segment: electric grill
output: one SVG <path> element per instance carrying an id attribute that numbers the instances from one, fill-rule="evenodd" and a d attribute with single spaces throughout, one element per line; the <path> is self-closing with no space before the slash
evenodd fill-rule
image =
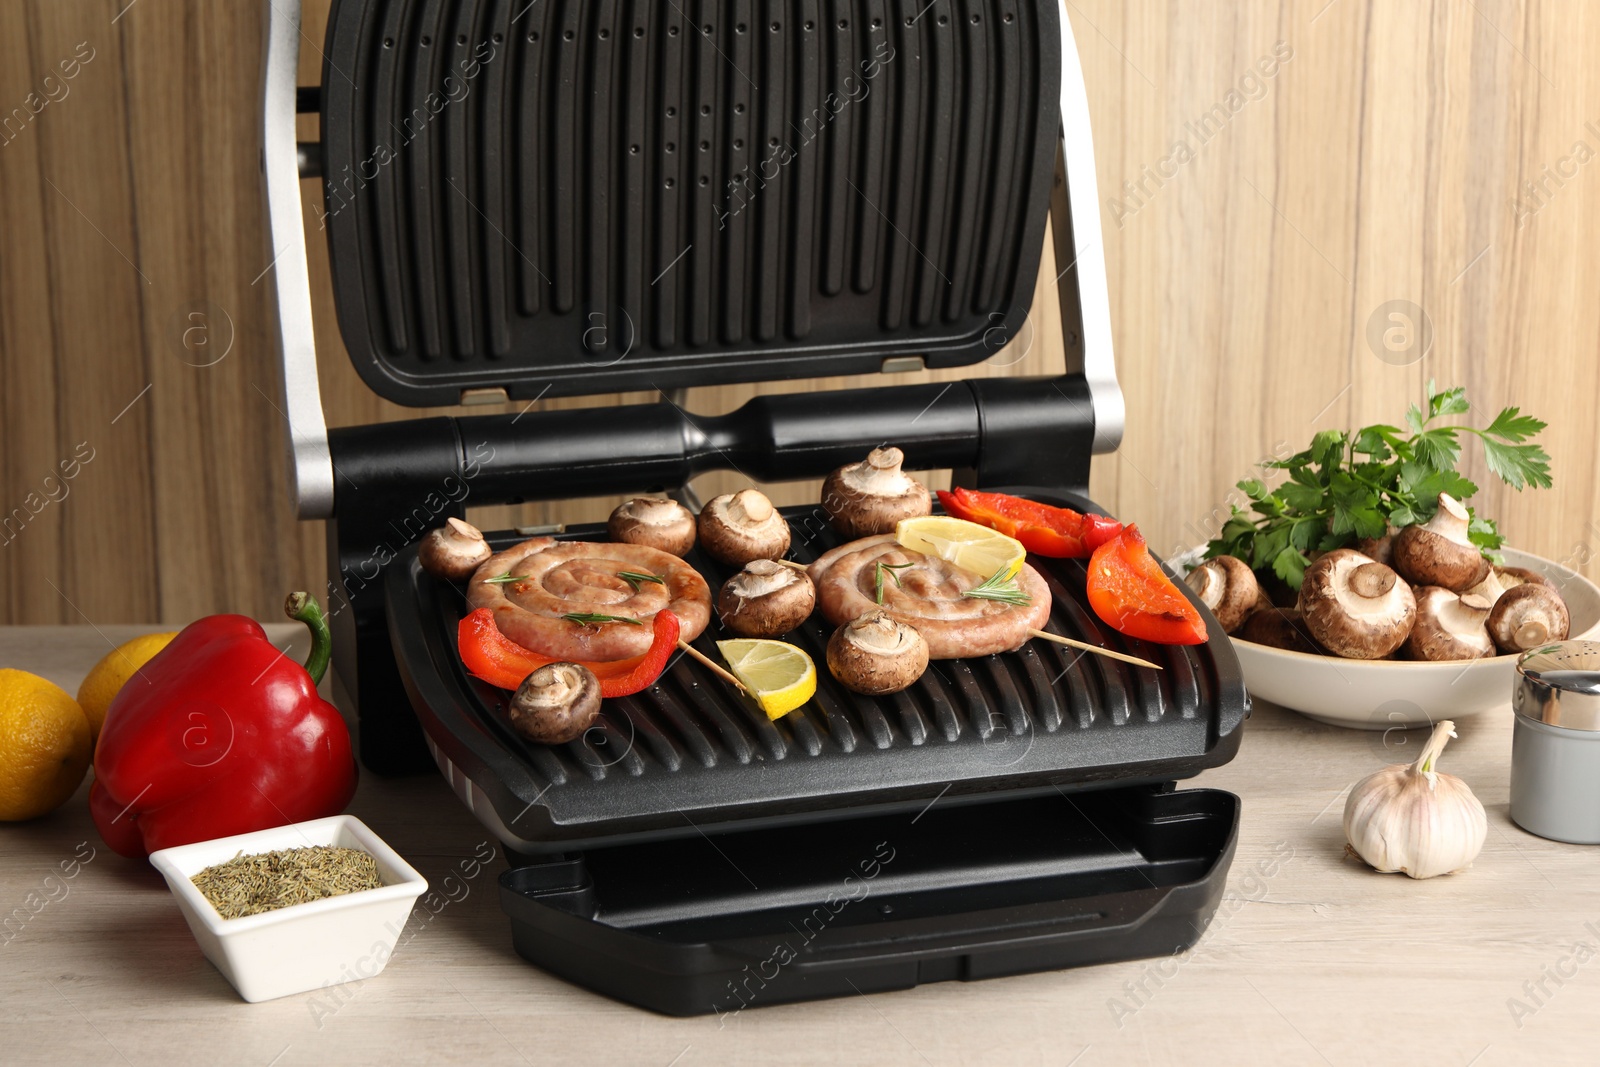
<path id="1" fill-rule="evenodd" d="M 1236 797 L 1174 784 L 1233 757 L 1248 708 L 1237 663 L 1219 628 L 1202 647 L 1161 647 L 1122 637 L 1086 608 L 1083 561 L 1035 560 L 1055 600 L 1050 630 L 1156 660 L 1160 672 L 1032 641 L 1016 654 L 935 663 L 911 690 L 879 699 L 846 692 L 822 670 L 814 700 L 774 723 L 690 658 L 679 656 L 652 688 L 607 704 L 599 725 L 568 746 L 529 745 L 508 727 L 505 693 L 468 677 L 454 650 L 462 591 L 420 570 L 415 540 L 467 506 L 655 491 L 685 494 L 694 475 L 723 468 L 758 482 L 817 477 L 885 442 L 903 448 L 909 469 L 952 468 L 956 481 L 1085 509 L 1090 456 L 1120 443 L 1123 407 L 1114 372 L 1086 101 L 1068 22 L 1053 0 L 633 0 L 334 0 L 324 43 L 321 87 L 298 87 L 299 5 L 268 0 L 264 159 L 294 476 L 301 517 L 325 519 L 337 670 L 356 703 L 361 760 L 379 774 L 436 766 L 513 859 L 499 884 L 518 952 L 553 973 L 657 1011 L 687 1014 L 1174 952 L 1196 941 L 1221 895 L 1239 818 Z M 1023 327 L 1051 220 L 1067 363 L 1062 375 L 765 395 L 724 416 L 690 414 L 677 391 L 693 385 L 967 366 L 992 357 Z M 408 406 L 524 401 L 521 413 L 430 418 L 327 430 L 318 392 L 299 177 L 322 177 L 335 310 L 354 367 L 375 393 Z M 819 507 L 785 508 L 801 563 L 836 544 Z M 541 398 L 641 390 L 661 399 L 606 409 L 531 411 Z M 822 665 L 827 632 L 816 617 L 791 636 Z M 296 112 L 320 114 L 320 142 L 296 142 Z M 715 588 L 730 572 L 697 551 L 688 558 Z M 598 526 L 554 530 L 561 537 L 604 540 Z M 489 534 L 497 550 L 535 531 Z M 696 643 L 714 656 L 715 622 Z"/>

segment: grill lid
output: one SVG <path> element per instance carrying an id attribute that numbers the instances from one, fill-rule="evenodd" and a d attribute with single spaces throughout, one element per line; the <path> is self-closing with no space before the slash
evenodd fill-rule
<path id="1" fill-rule="evenodd" d="M 723 6 L 691 22 L 680 5 L 482 0 L 336 0 L 325 37 L 322 122 L 325 216 L 337 317 L 354 366 L 374 392 L 408 406 L 455 404 L 467 389 L 504 390 L 513 399 L 869 372 L 900 366 L 958 367 L 987 359 L 1017 332 L 1032 302 L 1053 176 L 1062 56 L 1059 4 L 996 0 L 942 1 L 901 11 L 876 0 L 835 10 L 777 2 Z"/>
<path id="2" fill-rule="evenodd" d="M 456 627 L 466 608 L 458 590 L 422 572 L 412 548 L 387 570 L 389 627 L 405 684 L 440 766 L 478 817 L 510 847 L 533 853 L 712 832 L 757 824 L 796 823 L 897 809 L 915 811 L 935 799 L 951 804 L 1057 790 L 1169 782 L 1225 762 L 1236 752 L 1248 704 L 1235 654 L 1217 626 L 1206 646 L 1161 646 L 1125 637 L 1100 623 L 1084 601 L 1085 561 L 1030 558 L 1052 589 L 1051 631 L 1154 660 L 1166 669 L 1157 672 L 1033 639 L 1019 653 L 937 662 L 911 690 L 878 699 L 854 694 L 837 685 L 824 665 L 829 626 L 817 616 L 790 636 L 819 664 L 818 692 L 811 702 L 775 723 L 691 658 L 679 656 L 655 685 L 635 696 L 607 702 L 601 719 L 581 741 L 554 747 L 525 743 L 508 725 L 505 693 L 467 676 L 456 651 Z M 805 521 L 812 509 L 784 509 L 796 536 L 791 558 L 807 563 L 838 542 L 831 531 Z M 732 572 L 697 551 L 687 558 L 716 587 Z M 721 629 L 715 620 L 695 645 L 712 657 Z M 567 539 L 605 540 L 602 526 L 571 529 Z M 1084 510 L 1094 506 L 1076 495 L 1049 500 Z M 497 550 L 519 539 L 513 534 L 491 538 Z"/>

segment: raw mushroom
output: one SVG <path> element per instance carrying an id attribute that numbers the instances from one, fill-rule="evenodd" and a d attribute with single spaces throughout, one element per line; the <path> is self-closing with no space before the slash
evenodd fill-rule
<path id="1" fill-rule="evenodd" d="M 1462 596 L 1473 595 L 1483 598 L 1491 608 L 1504 593 L 1507 587 L 1501 580 L 1500 572 L 1492 567 L 1483 579 L 1462 593 Z"/>
<path id="2" fill-rule="evenodd" d="M 698 522 L 700 544 L 713 558 L 727 565 L 741 566 L 755 559 L 779 559 L 787 552 L 790 542 L 790 533 L 787 523 L 764 494 L 753 488 L 715 497 L 703 507 Z"/>
<path id="3" fill-rule="evenodd" d="M 1356 659 L 1381 659 L 1401 646 L 1410 632 L 1416 616 L 1416 604 L 1410 587 L 1390 568 L 1350 549 L 1340 549 L 1327 553 L 1306 570 L 1298 602 L 1307 626 L 1317 641 L 1335 655 Z"/>
<path id="4" fill-rule="evenodd" d="M 1408 581 L 1417 586 L 1437 585 L 1459 593 L 1476 585 L 1490 568 L 1489 563 L 1468 537 L 1469 515 L 1465 507 L 1451 496 L 1441 493 L 1438 499 L 1438 510 L 1426 524 L 1405 527 L 1396 534 L 1393 543 L 1393 567 Z"/>
<path id="5" fill-rule="evenodd" d="M 1527 582 L 1505 591 L 1488 616 L 1488 630 L 1495 644 L 1505 653 L 1523 652 L 1550 642 L 1563 640 L 1568 636 L 1570 623 L 1568 611 L 1563 599 L 1553 586 L 1538 582 Z"/>
<path id="6" fill-rule="evenodd" d="M 477 527 L 455 517 L 448 517 L 445 526 L 431 530 L 422 540 L 418 550 L 419 562 L 428 573 L 447 580 L 460 581 L 471 576 L 478 566 L 492 554 L 492 550 Z"/>
<path id="7" fill-rule="evenodd" d="M 1302 613 L 1298 609 L 1269 606 L 1253 612 L 1233 635 L 1239 639 L 1276 648 L 1314 655 L 1326 655 L 1306 626 Z"/>
<path id="8" fill-rule="evenodd" d="M 1217 619 L 1225 633 L 1233 634 L 1257 606 L 1261 592 L 1253 571 L 1246 563 L 1233 556 L 1223 555 L 1204 562 L 1187 575 L 1186 582 Z"/>
<path id="9" fill-rule="evenodd" d="M 836 530 L 847 540 L 892 532 L 900 519 L 930 515 L 931 503 L 928 488 L 902 472 L 903 454 L 898 447 L 874 448 L 864 461 L 836 468 L 825 480 L 822 489 L 822 504 Z"/>
<path id="10" fill-rule="evenodd" d="M 775 638 L 796 628 L 810 616 L 815 605 L 815 587 L 805 571 L 765 559 L 757 559 L 750 562 L 722 586 L 717 599 L 717 610 L 724 627 L 739 636 L 753 638 Z"/>
<path id="11" fill-rule="evenodd" d="M 1405 646 L 1412 658 L 1425 661 L 1470 660 L 1492 655 L 1495 647 L 1486 627 L 1490 604 L 1483 596 L 1471 593 L 1459 595 L 1441 587 L 1429 586 L 1416 592 L 1416 619 Z"/>
<path id="12" fill-rule="evenodd" d="M 593 724 L 601 709 L 601 690 L 599 681 L 592 671 L 577 662 L 555 662 L 536 669 L 527 676 L 512 696 L 509 707 L 510 722 L 520 735 L 536 743 L 559 744 L 577 739 Z"/>
<path id="13" fill-rule="evenodd" d="M 915 628 L 898 621 L 885 611 L 870 611 L 838 628 L 829 640 L 826 653 L 828 666 L 835 678 L 849 690 L 868 695 L 883 695 L 901 691 L 917 680 L 928 667 L 928 646 Z"/>
<path id="14" fill-rule="evenodd" d="M 1395 535 L 1393 529 L 1386 529 L 1385 534 L 1379 538 L 1358 540 L 1355 545 L 1356 550 L 1376 561 L 1393 567 L 1393 544 Z"/>
<path id="15" fill-rule="evenodd" d="M 643 545 L 683 558 L 693 547 L 696 536 L 696 523 L 694 515 L 676 500 L 657 498 L 633 498 L 613 509 L 608 522 L 608 531 L 612 541 Z"/>
<path id="16" fill-rule="evenodd" d="M 1495 568 L 1495 573 L 1504 589 L 1508 590 L 1516 586 L 1527 583 L 1549 585 L 1549 580 L 1543 575 L 1536 571 L 1526 568 L 1512 566 Z"/>

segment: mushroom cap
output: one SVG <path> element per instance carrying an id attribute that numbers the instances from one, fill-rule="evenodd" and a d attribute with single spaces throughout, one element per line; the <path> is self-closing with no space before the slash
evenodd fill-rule
<path id="1" fill-rule="evenodd" d="M 790 544 L 790 531 L 787 523 L 764 494 L 752 488 L 714 498 L 703 507 L 698 520 L 698 532 L 701 545 L 712 557 L 725 564 L 740 567 L 754 559 L 779 559 L 786 553 Z"/>
<path id="2" fill-rule="evenodd" d="M 1269 605 L 1250 614 L 1233 636 L 1238 639 L 1286 650 L 1315 655 L 1327 655 L 1326 651 L 1318 644 L 1305 623 L 1302 613 L 1296 608 L 1281 608 Z"/>
<path id="3" fill-rule="evenodd" d="M 1495 646 L 1485 625 L 1489 615 L 1489 600 L 1476 593 L 1458 594 L 1438 586 L 1428 586 L 1416 591 L 1416 619 L 1405 644 L 1406 650 L 1413 659 L 1430 661 L 1471 660 L 1494 654 Z"/>
<path id="4" fill-rule="evenodd" d="M 810 616 L 816 604 L 815 587 L 806 572 L 766 559 L 753 560 L 724 583 L 717 597 L 717 611 L 724 627 L 741 637 L 775 638 L 796 628 Z"/>
<path id="5" fill-rule="evenodd" d="M 521 736 L 538 743 L 559 744 L 577 739 L 593 724 L 601 709 L 601 686 L 595 674 L 582 664 L 562 661 L 548 664 L 531 672 L 514 693 L 508 708 L 511 724 Z"/>
<path id="6" fill-rule="evenodd" d="M 1327 553 L 1306 569 L 1298 603 L 1308 629 L 1320 644 L 1335 655 L 1355 659 L 1380 659 L 1397 649 L 1410 633 L 1416 614 L 1416 603 L 1411 590 L 1392 569 L 1351 549 L 1338 549 Z"/>
<path id="7" fill-rule="evenodd" d="M 639 497 L 628 500 L 614 509 L 608 520 L 608 534 L 613 541 L 643 545 L 683 558 L 693 548 L 696 537 L 696 518 L 684 505 L 672 499 Z"/>
<path id="8" fill-rule="evenodd" d="M 477 567 L 494 552 L 478 529 L 464 520 L 451 516 L 446 519 L 446 525 L 429 531 L 420 542 L 418 552 L 419 561 L 424 570 L 445 580 L 460 581 L 470 577 Z"/>
<path id="9" fill-rule="evenodd" d="M 1206 561 L 1186 575 L 1186 583 L 1213 613 L 1224 632 L 1232 634 L 1256 608 L 1262 594 L 1253 570 L 1241 560 L 1233 556 L 1223 555 Z"/>
<path id="10" fill-rule="evenodd" d="M 927 487 L 904 473 L 902 467 L 904 456 L 898 447 L 874 448 L 865 460 L 837 468 L 824 480 L 821 499 L 823 508 L 836 530 L 848 540 L 889 533 L 901 519 L 931 514 L 931 498 Z"/>
<path id="11" fill-rule="evenodd" d="M 1438 499 L 1438 510 L 1426 524 L 1407 526 L 1395 535 L 1393 543 L 1393 566 L 1407 581 L 1418 586 L 1440 586 L 1455 592 L 1467 590 L 1482 580 L 1490 565 L 1481 552 L 1468 538 L 1469 514 L 1462 504 L 1447 494 L 1441 493 Z"/>
<path id="12" fill-rule="evenodd" d="M 916 681 L 927 669 L 929 658 L 927 644 L 915 628 L 897 620 L 884 610 L 867 612 L 838 628 L 827 643 L 826 658 L 830 671 L 841 684 L 855 692 L 870 695 L 882 695 L 901 691 Z"/>
<path id="13" fill-rule="evenodd" d="M 1552 585 L 1540 582 L 1526 582 L 1506 591 L 1495 604 L 1488 617 L 1488 631 L 1495 644 L 1505 653 L 1522 652 L 1553 641 L 1563 640 L 1569 635 L 1570 620 L 1567 607 L 1559 592 Z"/>

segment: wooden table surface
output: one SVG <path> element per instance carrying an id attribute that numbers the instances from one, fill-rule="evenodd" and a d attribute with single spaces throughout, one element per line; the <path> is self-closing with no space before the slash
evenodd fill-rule
<path id="1" fill-rule="evenodd" d="M 1416 747 L 1417 739 L 1342 731 L 1258 703 L 1235 761 L 1196 780 L 1243 797 L 1242 833 L 1223 904 L 1197 948 L 1182 956 L 972 983 L 940 983 L 898 993 L 753 1009 L 729 1018 L 670 1019 L 610 1001 L 545 974 L 515 956 L 495 889 L 496 868 L 486 869 L 425 923 L 414 917 L 387 969 L 368 981 L 258 1004 L 244 1003 L 202 956 L 161 879 L 149 866 L 117 857 L 99 843 L 86 808 L 87 788 L 46 819 L 0 826 L 0 915 L 23 916 L 0 935 L 0 1062 L 266 1065 L 372 1063 L 602 1063 L 684 1067 L 701 1064 L 1099 1065 L 1104 1064 L 1431 1064 L 1594 1063 L 1599 1045 L 1600 852 L 1533 838 L 1508 821 L 1509 709 L 1464 721 L 1443 765 L 1470 783 L 1489 810 L 1489 840 L 1474 869 L 1424 882 L 1371 873 L 1344 856 L 1340 817 L 1344 792 L 1358 777 Z M 435 774 L 391 781 L 365 774 L 352 809 L 436 885 L 476 852 L 487 835 Z M 70 690 L 108 646 L 148 627 L 0 628 L 0 664 L 39 672 Z M 60 863 L 91 852 L 74 879 L 45 883 Z"/>

